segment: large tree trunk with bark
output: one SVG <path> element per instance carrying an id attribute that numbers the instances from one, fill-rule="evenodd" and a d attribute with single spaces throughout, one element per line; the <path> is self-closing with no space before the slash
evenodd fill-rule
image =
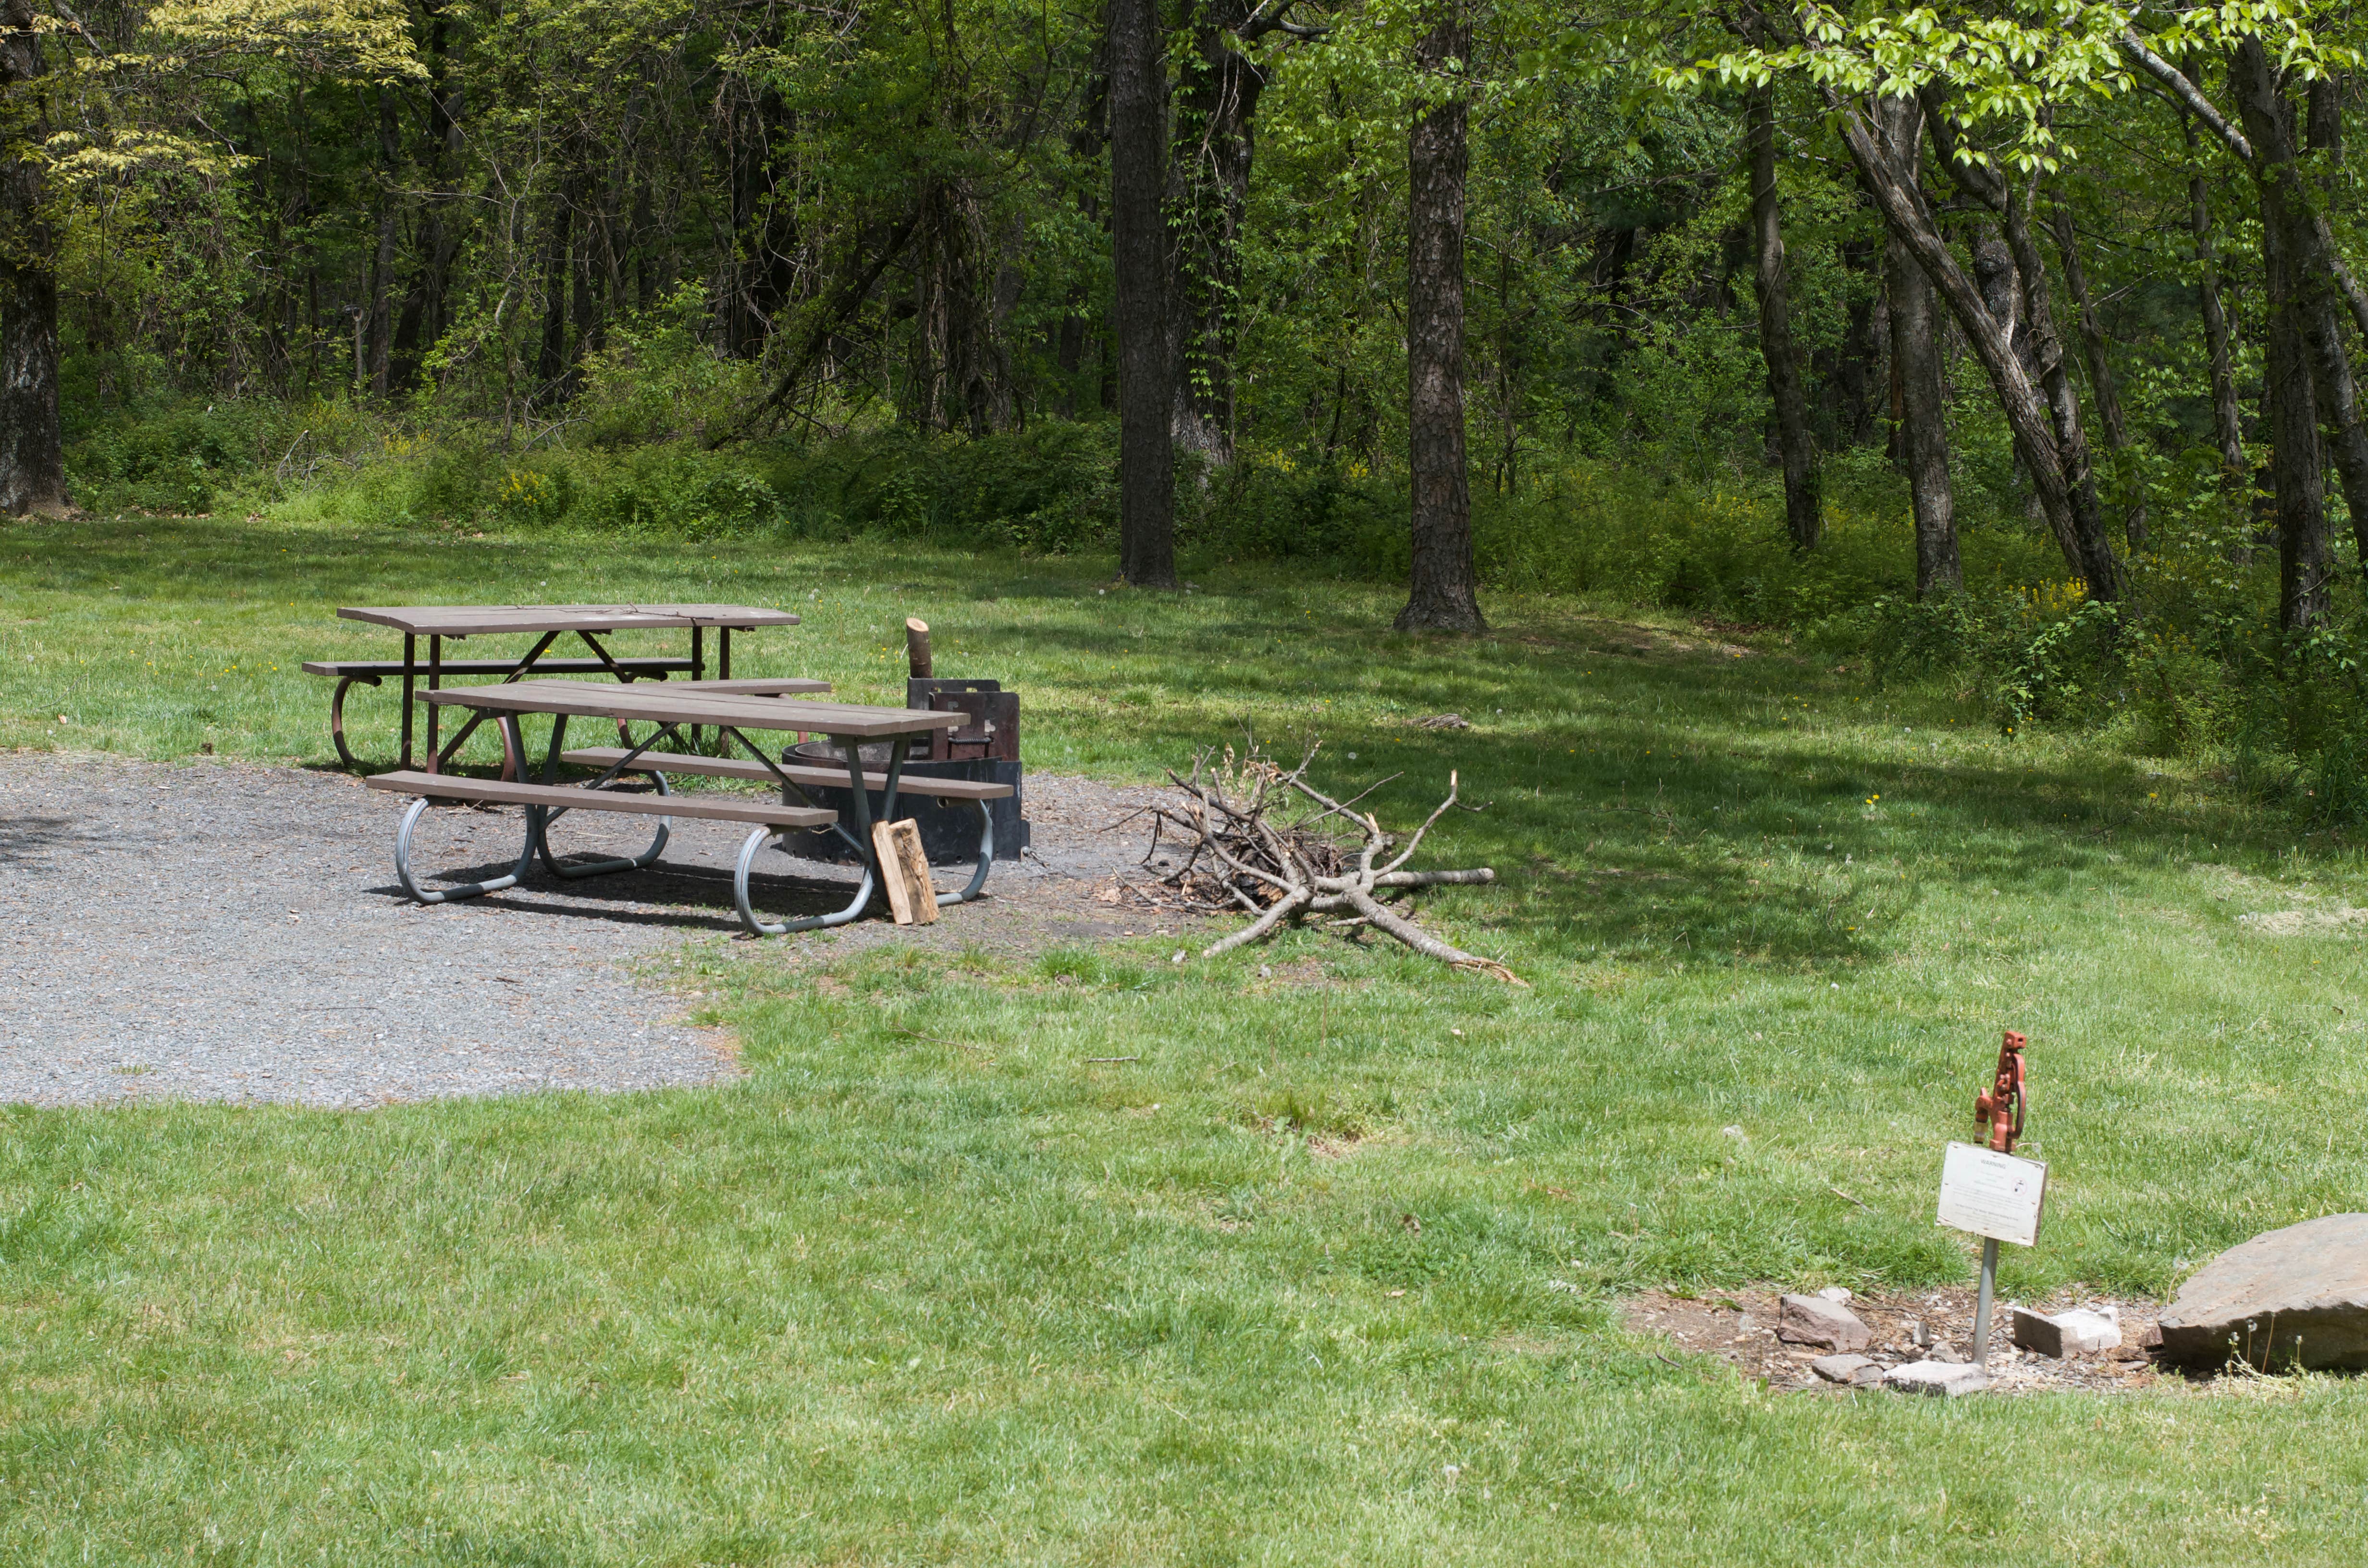
<path id="1" fill-rule="evenodd" d="M 2250 40 L 2232 56 L 2230 79 L 2255 155 L 2272 317 L 2269 358 L 2271 385 L 2264 393 L 2273 419 L 2273 442 L 2296 446 L 2294 457 L 2273 461 L 2281 535 L 2282 621 L 2296 631 L 2317 622 L 2328 610 L 2321 457 L 2332 456 L 2359 540 L 2368 548 L 2368 429 L 2363 429 L 2335 289 L 2337 263 L 2298 162 L 2293 107 L 2263 47 Z M 2308 494 L 2317 517 L 2306 518 L 2286 500 L 2291 471 L 2306 449 L 2312 472 Z M 2315 104 L 2311 129 L 2332 143 L 2340 137 L 2327 112 Z M 2318 421 L 2328 424 L 2328 450 L 2320 452 Z M 2275 385 L 2281 377 L 2303 380 L 2300 387 Z M 2308 415 L 2307 430 L 2291 423 Z"/>
<path id="2" fill-rule="evenodd" d="M 2078 232 L 2069 209 L 2058 201 L 2050 213 L 2050 228 L 2078 324 L 2092 394 L 2115 466 L 2116 487 L 2122 494 L 2125 540 L 2133 552 L 2142 547 L 2147 535 L 2148 518 L 2142 477 L 2135 472 L 2126 422 L 2109 357 L 2106 337 L 2089 288 L 2078 246 Z"/>
<path id="3" fill-rule="evenodd" d="M 71 511 L 64 479 L 58 407 L 59 337 L 54 233 L 44 211 L 46 190 L 38 150 L 49 130 L 44 62 L 32 0 L 0 0 L 0 514 L 58 516 Z"/>
<path id="4" fill-rule="evenodd" d="M 1468 147 L 1461 69 L 1470 62 L 1471 25 L 1458 0 L 1447 0 L 1415 52 L 1417 74 L 1445 87 L 1439 97 L 1417 105 L 1409 138 L 1409 265 L 1407 320 L 1412 549 L 1410 598 L 1395 623 L 1401 630 L 1478 631 L 1485 625 L 1476 598 L 1462 382 L 1464 328 L 1464 225 Z"/>
<path id="5" fill-rule="evenodd" d="M 2073 501 L 2049 411 L 1976 286 L 1941 236 L 1932 212 L 1917 186 L 1912 168 L 1902 168 L 1884 152 L 1857 106 L 1837 100 L 1844 143 L 1894 237 L 1927 274 L 1987 373 L 2041 501 L 2043 512 L 2068 563 L 2084 576 L 2092 597 L 2116 601 L 2126 591 L 2122 572 L 2107 543 L 2104 570 L 2092 567 L 2076 523 Z"/>
<path id="6" fill-rule="evenodd" d="M 1909 483 L 1916 531 L 1916 593 L 1921 600 L 1962 590 L 1963 572 L 1954 519 L 1939 322 L 1930 279 L 1900 242 L 1892 238 L 1884 247 L 1892 368 L 1898 416 L 1899 457 Z M 1884 148 L 1902 168 L 1918 166 L 1922 111 L 1912 97 L 1881 99 L 1876 106 L 1876 123 Z"/>
<path id="7" fill-rule="evenodd" d="M 1783 474 L 1788 530 L 1794 549 L 1810 550 L 1817 543 L 1822 528 L 1820 472 L 1800 360 L 1792 332 L 1780 209 L 1777 190 L 1773 88 L 1764 84 L 1750 90 L 1747 101 L 1752 233 L 1759 334 Z"/>
<path id="8" fill-rule="evenodd" d="M 2289 631 L 2303 631 L 2324 619 L 2328 608 L 2326 524 L 2317 401 L 2307 361 L 2288 234 L 2265 221 L 2263 246 L 2269 301 L 2263 401 L 2272 446 L 2271 464 L 2280 544 L 2280 623 Z"/>
<path id="9" fill-rule="evenodd" d="M 2056 461 L 2064 513 L 2059 524 L 2042 486 L 2042 500 L 2069 562 L 2098 599 L 2117 602 L 2126 591 L 2125 574 L 2102 518 L 2077 388 L 2067 369 L 2062 335 L 2055 324 L 2046 267 L 2030 231 L 2030 211 L 2039 194 L 2036 171 L 2019 187 L 1977 156 L 1960 151 L 1943 92 L 1930 86 L 1920 95 L 1940 161 L 1957 186 L 1997 214 L 2018 285 L 2019 314 L 2010 338 L 2025 383 L 2034 383 L 2043 394 Z"/>
<path id="10" fill-rule="evenodd" d="M 1174 587 L 1172 381 L 1167 314 L 1167 250 L 1163 213 L 1165 125 L 1161 27 L 1156 0 L 1110 0 L 1107 53 L 1110 86 L 1113 247 L 1121 415 L 1121 571 L 1126 581 L 1143 586 Z"/>

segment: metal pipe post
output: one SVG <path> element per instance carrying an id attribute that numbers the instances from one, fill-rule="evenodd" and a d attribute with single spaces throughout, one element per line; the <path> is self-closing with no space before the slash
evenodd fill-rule
<path id="1" fill-rule="evenodd" d="M 1999 1243 L 1994 1238 L 1985 1238 L 1975 1330 L 1974 1363 L 1977 1369 L 1986 1369 Z"/>

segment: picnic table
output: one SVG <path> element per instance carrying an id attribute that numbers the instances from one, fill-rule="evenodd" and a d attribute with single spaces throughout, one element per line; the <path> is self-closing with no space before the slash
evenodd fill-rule
<path id="1" fill-rule="evenodd" d="M 418 682 L 424 675 L 428 691 L 440 689 L 447 676 L 496 676 L 510 683 L 533 676 L 607 675 L 622 683 L 687 672 L 694 681 L 705 678 L 705 632 L 717 631 L 717 680 L 731 680 L 732 634 L 736 631 L 799 624 L 796 614 L 748 606 L 712 604 L 568 604 L 379 607 L 341 607 L 338 618 L 378 624 L 403 631 L 404 657 L 395 660 L 322 660 L 303 663 L 305 673 L 337 680 L 331 704 L 332 736 L 340 757 L 349 768 L 362 769 L 345 740 L 344 702 L 354 684 L 376 686 L 399 674 L 403 683 L 400 769 L 412 767 L 414 719 Z M 598 640 L 620 631 L 682 629 L 690 631 L 688 657 L 614 656 Z M 502 634 L 539 635 L 539 640 L 521 656 L 446 660 L 444 641 Z M 439 751 L 437 710 L 430 705 L 427 722 L 427 767 L 438 772 L 475 728 L 474 721 Z M 591 651 L 591 658 L 548 658 L 552 643 L 571 633 Z M 764 684 L 770 693 L 827 691 L 827 682 L 786 679 Z M 505 773 L 517 774 L 524 759 L 511 756 Z M 425 665 L 417 657 L 419 639 L 428 642 Z"/>
<path id="2" fill-rule="evenodd" d="M 978 897 L 994 861 L 994 827 L 986 801 L 1011 794 L 1011 786 L 957 779 L 904 779 L 903 766 L 914 740 L 968 722 L 964 713 L 865 706 L 690 686 L 614 685 L 568 679 L 540 679 L 430 690 L 422 699 L 431 709 L 461 706 L 501 724 L 511 755 L 528 756 L 518 720 L 526 714 L 551 715 L 552 729 L 541 781 L 469 778 L 432 770 L 400 769 L 368 778 L 369 787 L 417 796 L 398 827 L 395 868 L 404 889 L 421 903 L 437 903 L 497 891 L 519 882 L 538 854 L 551 873 L 571 879 L 645 867 L 663 850 L 673 816 L 750 824 L 734 869 L 734 888 L 740 919 L 752 935 L 770 935 L 841 925 L 860 917 L 890 874 L 875 840 L 870 796 L 880 794 L 879 822 L 894 822 L 899 792 L 973 801 L 981 815 L 980 859 L 966 887 L 950 894 L 924 889 L 939 907 Z M 450 889 L 423 889 L 409 865 L 412 830 L 435 800 L 519 804 L 526 809 L 526 837 L 516 867 L 505 876 Z M 825 915 L 768 923 L 753 908 L 748 883 L 756 855 L 768 840 L 801 828 L 834 830 L 854 848 L 863 875 L 848 905 Z M 549 825 L 572 810 L 622 812 L 661 818 L 651 846 L 639 856 L 570 866 L 548 846 Z M 675 796 L 666 782 L 669 770 L 778 783 L 780 803 Z M 844 769 L 775 762 L 747 731 L 822 733 L 844 759 Z M 754 760 L 676 756 L 650 749 L 687 726 L 712 726 L 745 747 Z M 570 752 L 564 744 L 568 720 L 583 717 L 615 722 L 626 743 L 621 748 Z M 811 801 L 808 788 L 847 786 L 854 824 Z M 557 782 L 564 762 L 604 769 L 583 786 Z M 867 770 L 861 748 L 885 742 L 885 768 Z M 649 793 L 613 788 L 628 773 L 649 777 Z M 651 727 L 637 743 L 629 726 Z"/>

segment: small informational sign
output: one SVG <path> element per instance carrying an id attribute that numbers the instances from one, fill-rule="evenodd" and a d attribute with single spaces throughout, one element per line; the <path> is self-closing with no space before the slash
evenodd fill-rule
<path id="1" fill-rule="evenodd" d="M 1937 1216 L 1940 1224 L 1978 1235 L 2028 1246 L 2035 1244 L 2044 1210 L 2047 1165 L 1967 1143 L 1951 1142 L 1945 1153 Z"/>

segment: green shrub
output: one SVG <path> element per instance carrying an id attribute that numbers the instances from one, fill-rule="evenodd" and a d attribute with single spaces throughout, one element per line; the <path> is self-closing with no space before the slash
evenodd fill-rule
<path id="1" fill-rule="evenodd" d="M 186 401 L 142 412 L 124 411 L 78 427 L 67 447 L 69 489 L 78 505 L 89 510 L 141 509 L 170 513 L 209 513 L 224 494 L 270 469 L 297 435 L 290 410 L 276 403 L 252 400 L 212 403 Z"/>

